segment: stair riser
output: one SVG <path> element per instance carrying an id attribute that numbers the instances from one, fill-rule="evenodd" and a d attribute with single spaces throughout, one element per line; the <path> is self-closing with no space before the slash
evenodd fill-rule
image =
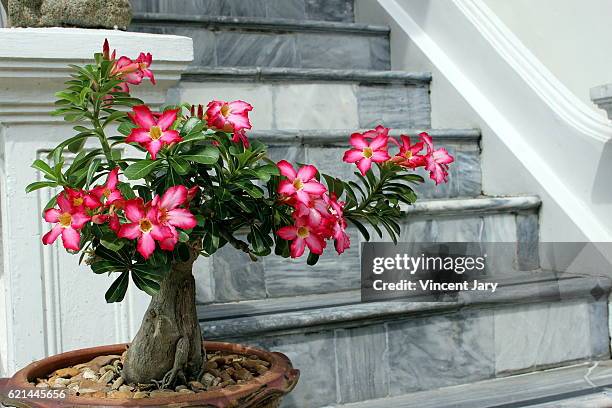
<path id="1" fill-rule="evenodd" d="M 360 35 L 353 33 L 281 32 L 263 31 L 227 31 L 214 26 L 214 31 L 194 25 L 170 25 L 144 22 L 130 25 L 131 31 L 188 36 L 194 39 L 194 58 L 193 65 L 202 66 L 249 66 L 315 68 L 329 68 L 338 69 L 345 68 L 386 70 L 390 68 L 389 34 L 371 35 Z"/>
<path id="2" fill-rule="evenodd" d="M 353 22 L 354 18 L 353 5 L 353 0 L 224 0 L 130 0 L 134 12 L 148 12 L 178 14 L 189 16 L 195 15 L 218 16 L 252 17 L 283 18 L 301 20 Z"/>
<path id="3" fill-rule="evenodd" d="M 497 309 L 471 309 L 448 314 L 400 319 L 358 327 L 331 328 L 305 334 L 273 334 L 230 339 L 285 353 L 301 372 L 300 383 L 284 403 L 282 407 L 318 407 L 404 394 L 416 391 L 460 384 L 506 375 L 516 372 L 532 371 L 580 360 L 609 357 L 606 301 L 576 300 L 571 301 L 509 306 Z M 206 337 L 206 325 L 202 328 Z"/>
<path id="4" fill-rule="evenodd" d="M 200 275 L 209 277 L 199 280 L 198 297 L 199 302 L 228 302 L 253 299 L 260 299 L 311 294 L 319 294 L 360 289 L 360 243 L 362 239 L 356 230 L 351 227 L 350 232 L 352 245 L 342 256 L 336 254 L 331 243 L 315 268 L 307 266 L 303 259 L 294 260 L 277 257 L 269 257 L 255 263 L 249 261 L 247 256 L 229 247 L 222 248 L 208 263 L 198 265 L 198 269 L 213 271 Z M 484 214 L 445 216 L 437 214 L 409 216 L 410 221 L 403 225 L 399 241 L 406 242 L 509 242 L 502 248 L 493 244 L 487 251 L 489 258 L 489 274 L 509 272 L 515 264 L 526 270 L 538 268 L 538 257 L 533 252 L 538 239 L 538 216 L 533 212 L 518 212 L 520 213 Z"/>
<path id="5" fill-rule="evenodd" d="M 368 84 L 356 82 L 323 81 L 303 82 L 244 82 L 218 81 L 210 82 L 190 82 L 182 81 L 178 90 L 178 100 L 194 103 L 206 103 L 212 99 L 231 100 L 241 99 L 250 102 L 255 108 L 250 115 L 254 129 L 350 129 L 371 128 L 379 124 L 391 127 L 430 128 L 430 109 L 429 86 L 420 84 L 411 85 L 397 84 Z"/>

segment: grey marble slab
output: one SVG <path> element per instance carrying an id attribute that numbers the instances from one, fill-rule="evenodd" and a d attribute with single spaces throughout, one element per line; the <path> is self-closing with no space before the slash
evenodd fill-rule
<path id="1" fill-rule="evenodd" d="M 516 219 L 517 253 L 517 269 L 522 270 L 531 270 L 536 269 L 540 266 L 539 245 L 539 218 L 537 214 L 530 213 L 532 214 L 518 214 Z"/>
<path id="2" fill-rule="evenodd" d="M 495 375 L 493 317 L 489 311 L 466 311 L 449 316 L 440 316 L 408 320 L 401 322 L 387 324 L 388 329 L 389 369 L 391 373 L 389 386 L 391 395 L 399 395 L 414 391 L 460 384 L 490 378 Z"/>
<path id="3" fill-rule="evenodd" d="M 431 74 L 427 72 L 414 72 L 346 69 L 331 69 L 319 68 L 315 69 L 297 68 L 251 67 L 191 67 L 183 75 L 183 80 L 196 82 L 217 81 L 228 78 L 234 81 L 262 82 L 311 81 L 350 82 L 358 82 L 364 84 L 394 85 L 407 84 L 424 87 L 431 82 Z M 393 127 L 409 127 L 428 128 L 430 123 L 424 124 L 397 125 Z M 372 98 L 376 97 L 376 92 L 373 92 Z M 361 125 L 369 128 L 371 125 Z"/>
<path id="4" fill-rule="evenodd" d="M 349 66 L 355 69 L 389 69 L 389 47 L 388 38 L 384 37 L 380 41 L 375 41 L 376 37 L 338 35 L 297 33 L 297 47 L 301 62 L 300 66 L 304 68 L 327 68 L 340 69 Z M 373 61 L 371 53 L 380 56 Z"/>
<path id="5" fill-rule="evenodd" d="M 406 206 L 405 211 L 412 217 L 420 217 L 424 216 L 429 218 L 432 214 L 441 215 L 458 215 L 463 216 L 476 213 L 480 215 L 508 212 L 536 211 L 541 206 L 541 201 L 538 196 L 528 195 L 526 196 L 502 197 L 491 197 L 465 198 L 441 200 L 424 200 L 418 201 L 411 206 Z"/>
<path id="6" fill-rule="evenodd" d="M 591 343 L 591 354 L 593 358 L 602 359 L 610 359 L 610 339 L 609 316 L 609 311 L 607 302 L 603 301 L 593 301 L 588 304 L 589 327 L 589 331 Z"/>
<path id="7" fill-rule="evenodd" d="M 387 347 L 387 335 L 384 325 L 372 325 L 353 329 L 339 329 L 335 331 L 336 340 L 337 380 L 338 384 L 339 402 L 343 403 L 352 402 L 384 397 L 389 394 L 389 376 L 394 374 L 388 370 L 389 365 L 389 355 Z"/>
<path id="8" fill-rule="evenodd" d="M 300 370 L 300 379 L 296 387 L 283 401 L 281 407 L 288 408 L 318 407 L 332 404 L 337 402 L 336 380 L 336 365 L 334 339 L 334 331 L 326 331 L 317 333 L 288 335 L 273 337 L 240 338 L 235 341 L 261 347 L 268 350 L 284 353 L 292 362 L 294 367 Z"/>
<path id="9" fill-rule="evenodd" d="M 306 14 L 310 19 L 317 20 L 346 21 L 354 21 L 354 0 L 305 0 L 305 6 Z"/>
<path id="10" fill-rule="evenodd" d="M 407 395 L 391 398 L 386 398 L 341 405 L 346 408 L 487 408 L 495 406 L 512 406 L 516 407 L 527 406 L 531 407 L 540 402 L 546 401 L 551 402 L 566 399 L 568 393 L 583 393 L 583 395 L 590 395 L 600 392 L 592 386 L 603 386 L 612 383 L 612 361 L 597 361 L 577 365 L 503 378 L 475 382 L 468 384 L 412 393 Z"/>
<path id="11" fill-rule="evenodd" d="M 380 124 L 389 127 L 429 127 L 431 107 L 428 87 L 424 86 L 403 87 L 399 86 L 383 86 L 363 85 L 358 88 L 357 96 L 359 115 L 359 122 L 361 127 L 372 128 Z"/>
<path id="12" fill-rule="evenodd" d="M 360 268 L 359 245 L 353 245 L 340 256 L 336 255 L 332 241 L 328 243 L 329 247 L 320 258 L 316 266 L 308 266 L 303 258 L 295 260 L 290 258 L 272 257 L 265 258 L 264 263 L 266 288 L 270 297 L 275 297 L 315 293 L 326 293 L 360 288 Z M 351 242 L 359 243 L 358 233 L 355 229 L 349 229 Z"/>
<path id="13" fill-rule="evenodd" d="M 222 31 L 216 34 L 216 44 L 217 62 L 219 66 L 259 66 L 282 67 L 293 67 L 300 66 L 300 60 L 296 51 L 295 40 L 295 36 L 290 34 L 253 33 L 231 32 Z"/>
<path id="14" fill-rule="evenodd" d="M 214 16 L 255 17 L 283 18 L 300 20 L 305 19 L 317 21 L 338 21 L 349 22 L 353 21 L 353 0 L 220 0 L 129 0 L 135 13 L 141 13 L 146 12 L 180 14 L 187 16 L 197 15 Z"/>
<path id="15" fill-rule="evenodd" d="M 321 22 L 298 22 L 294 20 L 281 19 L 193 16 L 188 17 L 175 14 L 136 14 L 130 29 L 134 31 L 185 35 L 193 38 L 196 48 L 204 49 L 213 47 L 216 51 L 217 63 L 209 57 L 201 58 L 201 54 L 196 52 L 193 65 L 238 67 L 249 66 L 341 69 L 349 66 L 354 69 L 371 69 L 386 70 L 390 68 L 388 27 L 343 23 Z"/>
<path id="16" fill-rule="evenodd" d="M 212 260 L 213 277 L 215 290 L 214 294 L 216 302 L 227 302 L 251 299 L 259 299 L 267 297 L 264 276 L 264 267 L 261 261 L 254 262 L 245 254 L 227 244 L 212 256 Z"/>
<path id="17" fill-rule="evenodd" d="M 495 370 L 497 375 L 524 370 L 528 371 L 553 365 L 568 361 L 573 361 L 590 357 L 592 352 L 590 331 L 589 304 L 583 300 L 577 300 L 572 302 L 517 306 L 509 309 L 495 311 Z"/>

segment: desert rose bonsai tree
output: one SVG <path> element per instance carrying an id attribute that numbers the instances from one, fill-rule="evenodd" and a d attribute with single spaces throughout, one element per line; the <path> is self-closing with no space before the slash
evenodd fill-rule
<path id="1" fill-rule="evenodd" d="M 200 378 L 204 370 L 205 352 L 196 314 L 193 263 L 200 256 L 210 256 L 227 244 L 248 254 L 253 261 L 268 255 L 299 258 L 308 250 L 307 262 L 313 266 L 332 240 L 339 255 L 351 245 L 346 229 L 350 222 L 369 240 L 368 225 L 382 237 L 384 230 L 395 242 L 400 230 L 401 204 L 411 204 L 417 199 L 409 184 L 424 181 L 413 169 L 424 167 L 436 184 L 446 181 L 452 158 L 444 148 L 435 149 L 429 136 L 421 133 L 419 142 L 413 144 L 407 135 L 395 141 L 384 127 L 350 135 L 350 148 L 342 159 L 357 166 L 356 183 L 319 173 L 313 165 L 294 165 L 284 160 L 276 163 L 267 158 L 264 144 L 248 140 L 245 131 L 251 127 L 248 115 L 253 107 L 244 101 L 212 101 L 206 106 L 172 106 L 156 111 L 130 95 L 129 85 L 138 85 L 146 78 L 155 84 L 151 55 L 143 53 L 134 60 L 127 57 L 116 58 L 106 42 L 102 53 L 95 54 L 95 63 L 75 67 L 66 89 L 58 94 L 56 114 L 73 123 L 76 134 L 55 147 L 46 161 L 36 160 L 33 165 L 45 178 L 26 187 L 27 193 L 42 188 L 58 189 L 57 195 L 47 204 L 43 216 L 53 226 L 42 238 L 44 244 L 53 244 L 60 236 L 63 246 L 86 262 L 96 274 L 108 273 L 117 276 L 106 293 L 107 302 L 122 301 L 130 282 L 153 297 L 141 326 L 126 355 L 122 375 L 127 383 L 157 383 L 162 388 Z"/>

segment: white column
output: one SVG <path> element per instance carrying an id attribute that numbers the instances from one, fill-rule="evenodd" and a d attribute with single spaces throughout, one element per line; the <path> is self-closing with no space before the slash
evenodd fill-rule
<path id="1" fill-rule="evenodd" d="M 116 31 L 50 28 L 37 29 L 0 29 L 0 196 L 2 261 L 3 269 L 0 273 L 0 374 L 10 374 L 31 361 L 70 349 L 128 341 L 134 334 L 148 300 L 146 295 L 131 291 L 122 304 L 110 305 L 105 303 L 104 294 L 112 279 L 94 274 L 85 266 L 78 266 L 78 256 L 67 255 L 59 242 L 53 246 L 41 246 L 41 236 L 48 228 L 40 214 L 51 193 L 45 191 L 25 194 L 24 187 L 41 176 L 29 165 L 37 158 L 44 158 L 47 152 L 61 141 L 74 134 L 72 125 L 48 114 L 53 110 L 54 93 L 62 89 L 69 73 L 68 64 L 80 64 L 91 59 L 94 53 L 100 50 L 106 37 L 118 54 L 136 58 L 141 51 L 153 53 L 153 70 L 158 83 L 155 87 L 146 82 L 132 88 L 138 97 L 153 105 L 165 103 L 168 89 L 176 85 L 182 72 L 193 58 L 192 39 L 185 37 L 132 33 Z"/>

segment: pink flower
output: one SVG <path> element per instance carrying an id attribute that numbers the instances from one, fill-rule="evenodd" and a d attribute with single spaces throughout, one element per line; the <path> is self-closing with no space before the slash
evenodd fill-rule
<path id="1" fill-rule="evenodd" d="M 328 218 L 332 223 L 330 236 L 334 238 L 335 242 L 335 248 L 338 254 L 340 254 L 350 247 L 350 236 L 346 233 L 347 223 L 343 216 L 343 210 L 345 203 L 337 201 L 335 194 L 328 195 L 324 195 L 324 199 L 329 207 L 328 210 L 331 217 Z"/>
<path id="2" fill-rule="evenodd" d="M 209 126 L 225 132 L 236 132 L 245 129 L 250 129 L 251 125 L 248 116 L 248 112 L 254 108 L 246 102 L 239 100 L 229 102 L 213 100 L 207 106 L 206 118 Z"/>
<path id="3" fill-rule="evenodd" d="M 250 144 L 250 143 L 243 128 L 239 130 L 235 131 L 232 140 L 232 142 L 236 143 L 241 142 L 245 148 L 249 148 Z"/>
<path id="4" fill-rule="evenodd" d="M 133 113 L 128 113 L 133 122 L 140 127 L 131 130 L 130 135 L 126 138 L 125 143 L 136 142 L 143 146 L 150 154 L 152 159 L 155 160 L 158 153 L 162 147 L 167 146 L 182 141 L 178 131 L 169 129 L 173 124 L 176 121 L 178 110 L 168 110 L 156 117 L 146 105 L 133 106 Z"/>
<path id="5" fill-rule="evenodd" d="M 116 51 L 114 49 L 111 55 L 110 50 L 110 46 L 107 38 L 104 42 L 103 45 L 103 58 L 106 60 L 110 61 L 114 60 L 116 55 Z"/>
<path id="6" fill-rule="evenodd" d="M 142 75 L 144 77 L 149 79 L 154 86 L 156 83 L 153 72 L 149 68 L 152 63 L 152 54 L 148 53 L 147 54 L 141 52 L 139 56 L 135 61 L 138 65 L 139 71 Z"/>
<path id="7" fill-rule="evenodd" d="M 309 224 L 307 217 L 299 217 L 295 219 L 295 225 L 283 227 L 277 231 L 277 235 L 285 240 L 292 241 L 290 248 L 290 253 L 292 258 L 297 258 L 303 255 L 306 245 L 311 252 L 318 255 L 322 254 L 326 244 L 316 227 Z"/>
<path id="8" fill-rule="evenodd" d="M 294 197 L 298 201 L 306 205 L 310 204 L 311 195 L 316 197 L 322 195 L 326 190 L 325 186 L 313 179 L 318 170 L 312 165 L 306 165 L 300 168 L 297 174 L 291 164 L 284 160 L 280 160 L 277 164 L 281 174 L 287 178 L 287 180 L 282 180 L 279 185 L 278 192 L 287 196 Z"/>
<path id="9" fill-rule="evenodd" d="M 73 189 L 66 187 L 64 193 L 63 193 L 69 201 L 74 210 L 77 211 L 85 212 L 86 209 L 94 209 L 100 207 L 101 203 L 97 199 L 92 197 L 90 191 L 89 193 L 83 190 L 79 190 Z"/>
<path id="10" fill-rule="evenodd" d="M 187 195 L 186 204 L 188 204 L 196 197 L 200 190 L 199 186 L 193 186 L 187 190 Z"/>
<path id="11" fill-rule="evenodd" d="M 307 204 L 297 201 L 295 209 L 295 213 L 297 217 L 308 217 L 309 223 L 310 225 L 317 226 L 321 224 L 322 218 L 324 215 L 328 215 L 328 205 L 323 198 L 316 197 L 310 200 L 311 201 Z"/>
<path id="12" fill-rule="evenodd" d="M 121 192 L 117 188 L 118 182 L 118 178 L 119 166 L 110 172 L 107 177 L 106 183 L 104 185 L 93 188 L 90 192 L 91 195 L 95 197 L 101 203 L 105 205 L 109 205 L 118 200 L 123 199 Z"/>
<path id="13" fill-rule="evenodd" d="M 373 162 L 380 163 L 391 159 L 387 151 L 388 137 L 386 134 L 379 134 L 373 137 L 369 144 L 364 135 L 357 133 L 353 133 L 350 138 L 350 143 L 354 148 L 345 152 L 343 159 L 345 162 L 352 163 L 357 163 L 357 166 L 363 176 L 370 169 Z"/>
<path id="14" fill-rule="evenodd" d="M 422 155 L 418 154 L 424 149 L 424 142 L 418 142 L 413 145 L 412 146 L 410 137 L 405 135 L 401 135 L 402 145 L 399 144 L 392 139 L 400 148 L 399 153 L 390 160 L 404 167 L 412 168 L 412 169 L 426 165 L 426 155 Z"/>
<path id="15" fill-rule="evenodd" d="M 139 56 L 135 61 L 125 56 L 120 57 L 115 63 L 111 71 L 112 76 L 113 75 L 119 76 L 128 83 L 138 85 L 142 82 L 143 78 L 149 78 L 152 84 L 156 83 L 153 73 L 149 68 L 152 62 L 152 55 L 149 53 L 145 54 L 141 52 Z"/>
<path id="16" fill-rule="evenodd" d="M 48 245 L 53 243 L 61 233 L 63 246 L 67 249 L 78 251 L 80 248 L 80 230 L 91 218 L 85 212 L 79 211 L 75 208 L 65 194 L 58 194 L 57 199 L 59 209 L 53 208 L 45 211 L 44 216 L 45 220 L 50 223 L 56 223 L 54 227 L 48 233 L 43 236 L 42 240 L 43 244 Z"/>
<path id="17" fill-rule="evenodd" d="M 157 196 L 152 200 L 152 206 L 158 207 L 158 221 L 160 225 L 167 227 L 171 234 L 170 236 L 160 242 L 160 247 L 164 250 L 173 250 L 178 240 L 178 236 L 177 227 L 186 230 L 194 228 L 197 224 L 195 216 L 188 210 L 184 208 L 177 208 L 186 202 L 188 197 L 188 189 L 184 186 L 180 185 L 169 188 L 161 197 Z"/>
<path id="18" fill-rule="evenodd" d="M 363 133 L 364 138 L 373 139 L 377 137 L 382 135 L 387 136 L 390 129 L 385 127 L 381 125 L 377 125 L 375 129 L 369 130 Z"/>
<path id="19" fill-rule="evenodd" d="M 148 259 L 155 250 L 156 245 L 154 241 L 162 241 L 172 235 L 166 226 L 161 226 L 158 222 L 159 212 L 157 207 L 149 205 L 145 206 L 141 198 L 126 201 L 124 211 L 126 216 L 131 223 L 122 224 L 117 234 L 119 238 L 138 239 L 137 246 L 137 250 L 143 258 Z"/>
<path id="20" fill-rule="evenodd" d="M 445 148 L 434 149 L 431 137 L 426 133 L 419 134 L 427 146 L 427 153 L 425 169 L 430 172 L 430 178 L 435 181 L 436 185 L 442 182 L 447 182 L 448 178 L 448 165 L 454 161 L 454 159 Z"/>

